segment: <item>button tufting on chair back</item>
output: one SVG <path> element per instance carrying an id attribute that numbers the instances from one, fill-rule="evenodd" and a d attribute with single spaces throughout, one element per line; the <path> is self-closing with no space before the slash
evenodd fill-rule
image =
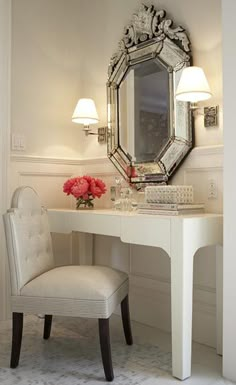
<path id="1" fill-rule="evenodd" d="M 47 271 L 54 267 L 54 263 L 51 238 L 46 209 L 42 208 L 38 194 L 30 187 L 20 187 L 15 192 L 12 199 L 11 209 L 7 211 L 9 215 L 4 215 L 4 220 L 6 228 L 8 250 L 9 250 L 9 257 L 11 276 L 12 295 L 19 294 L 21 288 L 28 282 L 42 273 Z"/>

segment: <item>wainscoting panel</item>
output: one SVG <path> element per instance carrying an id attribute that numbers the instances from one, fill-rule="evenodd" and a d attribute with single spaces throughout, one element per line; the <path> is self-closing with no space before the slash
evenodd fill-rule
<path id="1" fill-rule="evenodd" d="M 98 264 L 106 264 L 130 273 L 130 305 L 132 318 L 140 322 L 169 331 L 171 323 L 170 298 L 170 259 L 163 250 L 149 247 L 125 244 L 115 237 L 95 236 L 92 245 L 89 238 L 84 234 L 68 236 L 54 234 L 53 239 L 58 265 L 64 262 L 83 263 L 82 254 L 86 252 L 89 255 L 93 249 L 93 261 Z M 108 193 L 103 197 L 95 201 L 95 207 L 111 208 L 112 204 L 109 192 L 110 186 L 115 184 L 115 176 L 119 175 L 108 159 L 104 158 L 96 159 L 70 160 L 12 156 L 11 161 L 11 192 L 19 185 L 26 184 L 33 186 L 41 196 L 44 205 L 48 207 L 74 207 L 74 200 L 62 193 L 62 186 L 65 180 L 71 176 L 88 174 L 103 179 L 107 186 Z M 193 184 L 195 193 L 195 201 L 204 203 L 208 212 L 222 213 L 223 169 L 223 147 L 218 145 L 213 147 L 201 147 L 193 149 L 175 176 L 171 179 L 171 184 Z M 198 251 L 195 256 L 194 265 L 193 320 L 193 340 L 212 346 L 216 346 L 216 276 L 215 247 L 209 247 Z M 217 186 L 217 199 L 208 199 L 208 186 L 210 178 L 214 180 Z M 67 257 L 63 256 L 67 252 Z"/>
<path id="2" fill-rule="evenodd" d="M 43 204 L 44 205 L 49 208 L 69 208 L 73 207 L 74 201 L 69 197 L 64 194 L 62 189 L 65 181 L 72 176 L 80 174 L 80 166 L 78 160 L 76 165 L 68 163 L 64 160 L 61 161 L 48 158 L 22 157 L 24 156 L 18 157 L 15 155 L 11 157 L 11 166 L 10 193 L 12 194 L 15 189 L 19 186 L 28 185 L 34 188 L 39 194 Z"/>
<path id="3" fill-rule="evenodd" d="M 199 168 L 194 169 L 189 168 L 184 171 L 184 183 L 193 186 L 194 190 L 194 198 L 196 202 L 204 202 L 206 211 L 212 213 L 223 213 L 223 175 L 222 168 L 216 167 L 211 168 L 209 167 L 203 168 L 205 169 Z M 209 189 L 209 185 L 211 181 L 215 183 L 217 193 L 217 197 L 213 199 L 208 199 Z M 201 183 L 198 182 L 201 181 Z"/>
<path id="4" fill-rule="evenodd" d="M 94 242 L 94 252 L 95 250 L 94 258 L 94 262 L 97 264 L 112 266 L 114 268 L 124 271 L 128 273 L 130 272 L 130 244 L 122 243 L 121 240 L 115 237 L 108 236 L 96 235 Z"/>
<path id="5" fill-rule="evenodd" d="M 11 169 L 10 190 L 9 199 L 17 186 L 30 186 L 34 188 L 39 195 L 43 205 L 48 208 L 70 208 L 74 207 L 75 203 L 73 199 L 65 195 L 62 190 L 63 185 L 66 180 L 74 175 L 79 175 L 80 171 L 80 167 L 79 163 L 63 160 L 46 158 L 23 156 L 12 155 L 10 167 Z M 63 265 L 72 262 L 72 235 L 53 234 L 53 246 L 56 265 Z M 10 205 L 10 198 L 9 200 L 9 207 Z"/>

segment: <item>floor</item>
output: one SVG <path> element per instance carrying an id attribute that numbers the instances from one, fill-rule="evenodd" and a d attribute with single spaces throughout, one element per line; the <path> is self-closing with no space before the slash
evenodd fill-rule
<path id="1" fill-rule="evenodd" d="M 20 364 L 16 370 L 9 369 L 9 362 L 11 339 L 11 322 L 0 322 L 0 385 L 79 385 L 83 384 L 92 385 L 106 384 L 101 363 L 96 320 L 89 320 L 58 317 L 54 318 L 51 338 L 47 341 L 42 340 L 43 320 L 35 316 L 29 316 L 25 318 Z M 111 322 L 112 351 L 115 377 L 113 385 L 157 385 L 180 384 L 181 382 L 171 376 L 171 350 L 170 335 L 152 328 L 134 322 L 132 326 L 134 338 L 134 346 L 125 345 L 119 316 L 113 316 Z M 212 385 L 229 385 L 234 383 L 221 378 L 221 357 L 217 356 L 215 350 L 199 344 L 193 343 L 192 377 L 184 381 L 184 385 Z"/>

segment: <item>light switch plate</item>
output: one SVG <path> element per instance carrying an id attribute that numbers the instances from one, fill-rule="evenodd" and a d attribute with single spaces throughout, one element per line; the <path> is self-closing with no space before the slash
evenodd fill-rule
<path id="1" fill-rule="evenodd" d="M 14 151 L 25 151 L 26 147 L 25 136 L 22 134 L 15 134 L 13 133 L 11 137 L 11 149 Z"/>

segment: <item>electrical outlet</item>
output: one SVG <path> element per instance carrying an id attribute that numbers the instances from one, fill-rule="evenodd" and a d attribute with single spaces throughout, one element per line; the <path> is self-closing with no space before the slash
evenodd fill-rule
<path id="1" fill-rule="evenodd" d="M 218 195 L 218 191 L 216 179 L 212 178 L 211 177 L 208 181 L 208 199 L 217 199 Z"/>

